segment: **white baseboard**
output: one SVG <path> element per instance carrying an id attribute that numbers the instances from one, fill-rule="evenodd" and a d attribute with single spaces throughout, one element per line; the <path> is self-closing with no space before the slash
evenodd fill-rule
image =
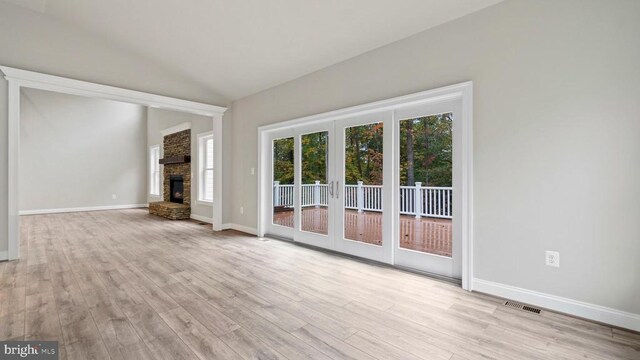
<path id="1" fill-rule="evenodd" d="M 8 253 L 5 249 L 5 251 L 0 251 L 0 261 L 8 260 Z"/>
<path id="2" fill-rule="evenodd" d="M 51 214 L 59 213 L 82 212 L 93 211 L 116 210 L 126 209 L 141 208 L 148 207 L 148 204 L 130 204 L 126 205 L 99 206 L 91 207 L 66 208 L 52 209 L 26 210 L 19 211 L 19 215 L 28 215 Z"/>
<path id="3" fill-rule="evenodd" d="M 227 229 L 231 229 L 246 233 L 253 235 L 257 235 L 257 229 L 237 224 L 231 223 L 227 223 L 222 225 L 223 230 Z"/>
<path id="4" fill-rule="evenodd" d="M 551 310 L 571 315 L 636 331 L 640 331 L 640 314 L 636 314 L 622 311 L 598 305 L 587 303 L 553 295 L 538 292 L 503 284 L 498 283 L 475 278 L 473 281 L 473 291 L 476 291 L 545 308 Z"/>
<path id="5" fill-rule="evenodd" d="M 192 219 L 207 223 L 212 224 L 213 224 L 213 218 L 211 218 L 199 215 L 193 214 L 191 214 L 190 217 Z"/>

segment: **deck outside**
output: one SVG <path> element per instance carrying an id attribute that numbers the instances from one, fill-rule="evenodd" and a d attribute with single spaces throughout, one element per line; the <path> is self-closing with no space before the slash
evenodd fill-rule
<path id="1" fill-rule="evenodd" d="M 400 215 L 400 244 L 401 248 L 450 257 L 452 250 L 452 220 L 444 219 L 423 217 L 418 219 L 414 216 Z M 382 214 L 378 212 L 365 212 L 359 213 L 354 210 L 345 210 L 345 238 L 379 245 L 382 237 Z M 301 230 L 327 234 L 328 212 L 325 207 L 311 207 L 302 209 L 303 222 L 304 226 Z M 291 227 L 294 225 L 294 211 L 283 211 L 274 214 L 274 224 Z"/>

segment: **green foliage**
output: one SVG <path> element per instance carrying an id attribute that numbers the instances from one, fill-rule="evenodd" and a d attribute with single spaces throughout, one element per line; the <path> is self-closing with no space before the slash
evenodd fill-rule
<path id="1" fill-rule="evenodd" d="M 383 185 L 383 123 L 375 123 L 346 128 L 345 133 L 345 184 L 357 184 L 358 181 L 362 181 L 366 185 Z"/>
<path id="2" fill-rule="evenodd" d="M 278 139 L 273 141 L 274 180 L 275 181 L 280 181 L 280 184 L 294 184 L 294 138 L 290 138 Z"/>
<path id="3" fill-rule="evenodd" d="M 316 133 L 301 135 L 302 167 L 302 184 L 311 184 L 318 180 L 323 184 L 327 184 L 327 154 L 328 132 L 318 132 Z"/>
<path id="4" fill-rule="evenodd" d="M 400 186 L 413 186 L 416 181 L 422 182 L 422 186 L 436 186 L 447 187 L 452 185 L 452 113 L 441 114 L 400 121 Z M 412 147 L 407 147 L 408 143 L 412 143 Z"/>
<path id="5" fill-rule="evenodd" d="M 400 185 L 411 186 L 419 181 L 425 186 L 452 186 L 452 113 L 446 113 L 400 121 Z M 381 185 L 383 181 L 383 123 L 376 123 L 345 128 L 345 184 L 356 184 L 360 179 L 366 185 Z M 324 184 L 327 184 L 327 157 L 328 135 L 327 131 L 301 135 L 302 184 L 312 184 L 317 180 Z M 285 138 L 273 141 L 274 179 L 283 184 L 294 184 L 294 138 Z"/>

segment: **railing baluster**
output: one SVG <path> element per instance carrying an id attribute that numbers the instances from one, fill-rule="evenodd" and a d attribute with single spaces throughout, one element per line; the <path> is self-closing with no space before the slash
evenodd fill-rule
<path id="1" fill-rule="evenodd" d="M 424 216 L 442 218 L 452 218 L 452 187 L 399 186 L 399 212 L 404 215 Z M 383 185 L 358 185 L 344 185 L 344 199 L 343 206 L 349 209 L 379 212 L 383 212 Z M 317 205 L 328 206 L 328 184 L 315 184 L 302 184 L 300 197 L 301 201 L 301 206 L 305 207 Z M 294 184 L 279 184 L 274 180 L 273 206 L 293 206 L 294 200 Z"/>

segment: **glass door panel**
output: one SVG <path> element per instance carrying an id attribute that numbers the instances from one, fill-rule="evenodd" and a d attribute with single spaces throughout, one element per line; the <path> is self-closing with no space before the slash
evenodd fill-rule
<path id="1" fill-rule="evenodd" d="M 394 249 L 394 260 L 395 264 L 454 278 L 461 276 L 461 222 L 458 210 L 461 205 L 461 198 L 458 190 L 460 185 L 460 141 L 461 125 L 457 120 L 461 112 L 461 104 L 459 100 L 451 100 L 397 110 L 394 113 L 396 124 L 395 158 L 394 171 L 397 181 L 395 189 L 396 195 L 394 217 L 396 245 Z"/>
<path id="2" fill-rule="evenodd" d="M 335 143 L 333 139 L 334 123 L 329 122 L 302 126 L 297 128 L 297 132 L 295 148 L 298 155 L 295 165 L 297 177 L 296 182 L 296 200 L 298 204 L 296 215 L 296 226 L 293 240 L 315 246 L 332 249 L 335 243 L 334 228 L 335 191 L 334 170 Z"/>
<path id="3" fill-rule="evenodd" d="M 272 224 L 292 228 L 294 227 L 294 137 L 278 139 L 272 141 L 272 172 L 273 176 L 272 181 L 273 185 L 272 200 Z"/>
<path id="4" fill-rule="evenodd" d="M 400 144 L 400 208 L 399 247 L 406 249 L 448 257 L 452 257 L 452 220 L 453 216 L 452 201 L 453 197 L 452 178 L 452 112 L 399 120 Z"/>
<path id="5" fill-rule="evenodd" d="M 345 157 L 344 166 L 344 238 L 349 240 L 356 241 L 378 246 L 382 245 L 383 188 L 383 122 L 360 125 L 344 128 L 345 145 L 344 152 Z"/>
<path id="6" fill-rule="evenodd" d="M 264 191 L 266 203 L 261 207 L 268 216 L 265 222 L 265 233 L 276 237 L 293 240 L 296 221 L 296 210 L 298 206 L 296 202 L 297 189 L 294 187 L 298 177 L 295 168 L 296 155 L 295 148 L 295 133 L 290 130 L 281 130 L 269 134 L 264 144 L 264 150 L 268 155 L 264 157 L 266 174 L 264 178 L 269 179 L 264 182 Z"/>
<path id="7" fill-rule="evenodd" d="M 319 132 L 301 135 L 300 139 L 301 143 L 301 180 L 300 203 L 301 215 L 300 230 L 324 235 L 328 235 L 328 217 L 329 208 L 328 197 L 329 193 L 328 188 L 328 171 L 329 161 L 328 142 L 329 138 L 328 131 Z"/>
<path id="8" fill-rule="evenodd" d="M 387 204 L 393 204 L 390 198 L 392 174 L 392 153 L 385 152 L 394 132 L 388 130 L 392 125 L 392 112 L 380 112 L 336 121 L 337 144 L 336 155 L 337 202 L 336 227 L 336 249 L 349 254 L 374 260 L 388 262 L 392 261 L 392 236 L 390 231 L 392 222 L 392 213 L 387 210 Z"/>

